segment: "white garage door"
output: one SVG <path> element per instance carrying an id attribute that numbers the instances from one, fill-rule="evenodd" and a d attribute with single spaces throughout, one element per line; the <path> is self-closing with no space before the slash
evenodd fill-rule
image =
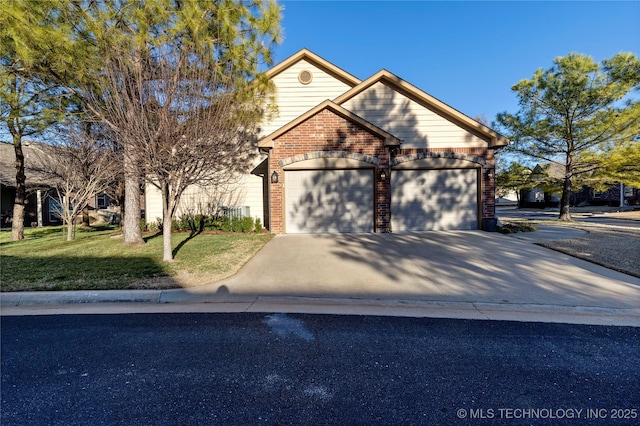
<path id="1" fill-rule="evenodd" d="M 465 229 L 478 229 L 478 194 L 477 169 L 445 169 L 443 170 L 393 170 L 391 186 L 392 190 L 391 211 L 391 219 L 392 231 L 419 231 Z"/>
<path id="2" fill-rule="evenodd" d="M 358 169 L 356 170 L 315 170 L 285 171 L 285 185 L 286 233 L 322 233 L 373 232 L 373 222 L 374 190 L 373 169 Z"/>

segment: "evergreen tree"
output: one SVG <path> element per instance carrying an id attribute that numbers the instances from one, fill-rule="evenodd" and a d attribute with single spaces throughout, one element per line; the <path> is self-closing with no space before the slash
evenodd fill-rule
<path id="1" fill-rule="evenodd" d="M 242 111 L 242 129 L 250 128 L 248 116 L 256 123 L 261 119 L 263 100 L 270 86 L 260 71 L 261 64 L 271 64 L 271 48 L 279 39 L 280 6 L 269 0 L 145 0 L 99 0 L 88 2 L 51 1 L 45 2 L 18 0 L 7 11 L 10 18 L 0 18 L 0 24 L 8 23 L 21 61 L 30 64 L 40 75 L 47 76 L 83 101 L 86 109 L 116 135 L 124 153 L 125 195 L 124 243 L 142 243 L 139 225 L 140 209 L 139 194 L 140 178 L 150 172 L 148 161 L 141 154 L 156 154 L 161 157 L 160 141 L 178 143 L 174 140 L 176 128 L 193 119 L 187 112 L 187 104 L 197 104 L 201 113 L 206 102 L 211 104 L 210 113 L 221 99 L 226 103 L 232 93 L 234 107 L 226 109 L 221 120 L 229 120 L 228 110 Z M 182 89 L 188 86 L 203 88 L 202 98 L 189 100 L 180 96 L 191 92 Z M 209 77 L 189 71 L 210 70 Z M 195 149 L 202 157 L 208 153 Z"/>
<path id="2" fill-rule="evenodd" d="M 508 149 L 548 162 L 563 165 L 564 171 L 559 219 L 571 220 L 569 207 L 570 191 L 579 178 L 586 174 L 591 174 L 601 165 L 597 158 L 582 155 L 605 143 L 617 145 L 628 139 L 630 134 L 636 133 L 640 121 L 638 101 L 626 100 L 631 91 L 640 87 L 640 62 L 636 56 L 630 53 L 620 53 L 599 64 L 586 55 L 574 53 L 554 59 L 554 65 L 548 70 L 537 69 L 532 79 L 521 81 L 511 88 L 519 98 L 520 110 L 515 114 L 503 112 L 496 119 L 513 143 Z"/>

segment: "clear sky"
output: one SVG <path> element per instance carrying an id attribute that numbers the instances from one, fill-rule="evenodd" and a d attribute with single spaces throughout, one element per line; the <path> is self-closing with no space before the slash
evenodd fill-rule
<path id="1" fill-rule="evenodd" d="M 591 56 L 598 62 L 619 52 L 640 53 L 640 1 L 495 1 L 491 2 L 475 1 L 323 1 L 285 0 L 279 2 L 284 8 L 284 41 L 275 51 L 275 63 L 279 62 L 303 48 L 307 48 L 337 66 L 363 80 L 384 68 L 471 117 L 483 115 L 491 121 L 501 111 L 517 112 L 518 104 L 510 88 L 521 79 L 531 78 L 537 68 L 550 68 L 555 57 L 578 51 Z"/>

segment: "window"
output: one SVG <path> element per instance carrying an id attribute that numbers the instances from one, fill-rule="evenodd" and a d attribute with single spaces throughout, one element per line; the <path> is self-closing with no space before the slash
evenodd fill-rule
<path id="1" fill-rule="evenodd" d="M 96 208 L 99 209 L 107 209 L 109 205 L 109 199 L 106 194 L 102 193 L 103 194 L 98 194 L 96 197 Z"/>
<path id="2" fill-rule="evenodd" d="M 62 213 L 62 208 L 58 200 L 54 198 L 49 198 L 49 212 L 48 210 L 49 218 L 49 222 L 57 222 L 61 221 Z"/>

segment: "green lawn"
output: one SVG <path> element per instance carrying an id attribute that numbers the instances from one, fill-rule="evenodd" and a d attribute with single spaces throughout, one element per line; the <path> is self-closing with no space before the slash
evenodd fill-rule
<path id="1" fill-rule="evenodd" d="M 60 226 L 25 230 L 25 241 L 10 241 L 10 231 L 0 231 L 0 291 L 58 290 L 139 289 L 189 287 L 212 283 L 233 275 L 272 238 L 272 234 L 200 234 L 192 237 L 187 233 L 172 234 L 175 262 L 162 263 L 162 236 L 146 235 L 147 244 L 135 246 L 124 245 L 113 229 L 99 228 L 88 230 L 78 230 L 76 241 L 65 242 Z"/>

